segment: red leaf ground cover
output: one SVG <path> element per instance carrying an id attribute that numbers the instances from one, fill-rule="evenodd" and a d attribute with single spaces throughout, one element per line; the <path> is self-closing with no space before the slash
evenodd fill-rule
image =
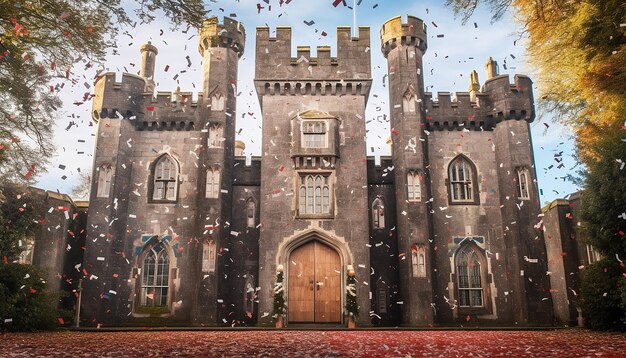
<path id="1" fill-rule="evenodd" d="M 98 356 L 107 357 L 217 357 L 221 356 L 296 357 L 467 357 L 501 356 L 520 357 L 626 357 L 626 335 L 617 333 L 601 333 L 582 330 L 557 330 L 553 331 L 153 331 L 131 332 L 71 332 L 33 333 L 8 333 L 0 335 L 0 357 L 31 357 L 35 356 L 80 357 Z"/>

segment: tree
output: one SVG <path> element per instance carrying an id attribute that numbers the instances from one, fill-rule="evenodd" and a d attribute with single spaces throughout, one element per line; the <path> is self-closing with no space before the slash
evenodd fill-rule
<path id="1" fill-rule="evenodd" d="M 42 205 L 25 187 L 10 183 L 6 183 L 0 186 L 0 259 L 4 262 L 12 262 L 18 259 L 28 238 L 34 237 L 35 231 L 39 225 L 36 209 Z"/>
<path id="2" fill-rule="evenodd" d="M 138 22 L 145 23 L 153 21 L 160 12 L 170 20 L 174 28 L 184 25 L 198 27 L 207 13 L 201 0 L 144 0 L 137 2 L 128 2 L 120 0 L 96 0 L 92 1 L 72 0 L 16 0 L 0 2 L 0 179 L 9 179 L 29 182 L 38 173 L 44 170 L 44 166 L 53 151 L 50 140 L 57 109 L 61 106 L 58 94 L 66 83 L 79 83 L 72 76 L 72 69 L 81 62 L 88 68 L 104 61 L 107 49 L 116 48 L 115 39 L 120 32 L 131 31 Z M 86 91 L 82 102 L 88 101 L 90 94 Z"/>
<path id="3" fill-rule="evenodd" d="M 44 273 L 39 269 L 31 265 L 10 263 L 8 264 L 0 264 L 0 330 L 24 331 L 45 330 L 53 329 L 64 323 L 66 319 L 71 319 L 68 312 L 56 310 L 58 294 L 48 291 Z"/>

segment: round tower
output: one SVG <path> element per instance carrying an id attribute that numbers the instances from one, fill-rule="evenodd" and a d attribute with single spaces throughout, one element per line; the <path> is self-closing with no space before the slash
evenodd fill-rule
<path id="1" fill-rule="evenodd" d="M 423 105 L 424 89 L 422 72 L 422 59 L 427 47 L 427 36 L 426 27 L 421 19 L 409 15 L 404 23 L 399 16 L 385 22 L 381 30 L 381 49 L 388 62 L 389 91 L 390 95 L 391 150 L 394 166 L 396 201 L 398 249 L 400 254 L 406 255 L 404 259 L 399 261 L 399 283 L 402 306 L 401 324 L 415 326 L 425 326 L 433 322 L 431 303 L 432 303 L 431 254 L 429 200 L 430 195 L 427 150 L 427 135 L 422 131 L 426 116 Z M 426 270 L 418 272 L 412 269 L 418 259 L 426 263 Z M 413 248 L 419 248 L 419 253 Z"/>

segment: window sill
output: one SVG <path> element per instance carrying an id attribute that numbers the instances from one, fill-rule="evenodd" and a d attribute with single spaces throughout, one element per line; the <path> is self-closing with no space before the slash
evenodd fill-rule
<path id="1" fill-rule="evenodd" d="M 479 315 L 492 314 L 491 310 L 485 307 L 458 307 L 458 311 L 459 315 L 463 315 L 464 316 L 470 314 L 475 315 Z"/>
<path id="2" fill-rule="evenodd" d="M 177 204 L 177 201 L 175 200 L 153 200 L 155 199 L 147 201 L 150 204 Z"/>
<path id="3" fill-rule="evenodd" d="M 449 205 L 479 205 L 481 204 L 477 201 L 451 201 L 450 200 Z"/>
<path id="4" fill-rule="evenodd" d="M 141 306 L 137 308 L 136 309 L 134 313 L 134 314 L 146 317 L 154 316 L 158 316 L 169 315 L 171 312 L 168 306 Z"/>
<path id="5" fill-rule="evenodd" d="M 334 219 L 334 214 L 330 213 L 325 213 L 327 214 L 297 214 L 296 217 L 298 219 Z"/>

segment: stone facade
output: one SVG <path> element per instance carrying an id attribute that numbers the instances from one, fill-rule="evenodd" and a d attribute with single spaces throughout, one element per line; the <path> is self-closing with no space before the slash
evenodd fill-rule
<path id="1" fill-rule="evenodd" d="M 371 86 L 370 29 L 362 26 L 355 38 L 348 27 L 337 28 L 337 57 L 330 57 L 330 47 L 319 47 L 313 58 L 308 47 L 298 47 L 296 58 L 291 55 L 291 28 L 278 27 L 274 38 L 267 27 L 256 28 L 256 72 L 254 81 L 263 114 L 261 157 L 236 157 L 242 146 L 235 143 L 237 65 L 244 50 L 245 32 L 240 23 L 225 17 L 222 25 L 214 18 L 206 21 L 200 32 L 200 51 L 204 58 L 204 88 L 196 97 L 189 92 L 153 93 L 157 49 L 149 44 L 142 46 L 141 76 L 104 74 L 96 80 L 93 113 L 98 129 L 83 271 L 82 325 L 127 325 L 157 322 L 169 325 L 273 325 L 273 288 L 279 266 L 285 267 L 287 307 L 286 322 L 302 321 L 298 307 L 312 306 L 314 319 L 304 321 L 345 323 L 346 274 L 353 268 L 357 279 L 358 325 L 395 325 L 418 326 L 463 324 L 492 325 L 535 325 L 553 322 L 545 243 L 538 218 L 540 211 L 529 124 L 534 118 L 532 83 L 527 76 L 516 75 L 512 84 L 507 76 L 497 75 L 495 62 L 488 62 L 486 82 L 481 87 L 474 71 L 469 92 L 439 93 L 436 98 L 424 91 L 422 57 L 427 49 L 427 29 L 422 20 L 410 16 L 404 21 L 399 17 L 387 21 L 381 30 L 381 48 L 388 62 L 391 120 L 392 156 L 378 159 L 366 157 L 365 111 Z M 303 263 L 292 258 L 311 242 L 329 252 L 331 271 L 302 282 Z M 319 254 L 311 254 L 312 272 L 326 265 Z"/>

